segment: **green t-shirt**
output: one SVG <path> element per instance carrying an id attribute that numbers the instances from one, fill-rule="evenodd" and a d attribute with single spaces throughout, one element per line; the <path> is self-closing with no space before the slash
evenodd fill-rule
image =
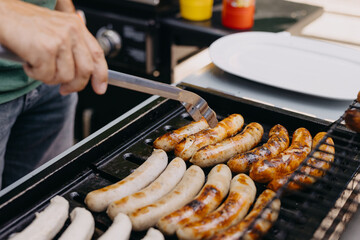
<path id="1" fill-rule="evenodd" d="M 0 104 L 10 101 L 19 97 L 29 92 L 39 86 L 42 83 L 28 77 L 23 70 L 22 65 L 20 64 L 2 60 L 0 58 Z M 41 6 L 46 7 L 50 9 L 54 9 L 57 0 L 23 0 L 26 2 L 32 3 Z"/>

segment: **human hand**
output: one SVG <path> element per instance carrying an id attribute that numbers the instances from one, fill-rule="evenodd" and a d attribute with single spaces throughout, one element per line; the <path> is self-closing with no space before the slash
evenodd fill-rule
<path id="1" fill-rule="evenodd" d="M 57 0 L 55 8 L 55 10 L 63 12 L 74 13 L 75 13 L 75 8 L 73 3 L 72 0 Z"/>
<path id="2" fill-rule="evenodd" d="M 90 78 L 92 86 L 95 92 L 99 94 L 105 93 L 107 86 L 107 66 L 103 51 L 96 40 L 87 29 L 78 16 L 72 13 L 65 13 L 51 10 L 33 5 L 28 3 L 15 0 L 0 0 L 0 43 L 18 55 L 25 61 L 24 70 L 28 76 L 48 84 L 61 84 L 60 93 L 65 95 L 73 92 L 82 90 L 87 84 Z"/>

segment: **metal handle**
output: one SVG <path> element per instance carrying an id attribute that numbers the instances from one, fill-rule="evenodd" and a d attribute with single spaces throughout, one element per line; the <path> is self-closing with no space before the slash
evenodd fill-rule
<path id="1" fill-rule="evenodd" d="M 217 122 L 216 115 L 214 111 L 208 107 L 207 102 L 197 94 L 167 84 L 149 80 L 139 77 L 119 72 L 108 70 L 108 80 L 109 84 L 120 87 L 132 90 L 150 94 L 157 95 L 167 98 L 180 101 L 194 120 L 199 121 L 203 116 L 207 120 L 210 126 L 212 127 L 216 126 Z M 22 59 L 4 47 L 0 46 L 0 58 L 13 61 L 20 63 L 25 63 Z"/>
<path id="2" fill-rule="evenodd" d="M 214 114 L 212 110 L 208 106 L 207 102 L 202 98 L 198 95 L 192 92 L 181 89 L 177 87 L 159 82 L 149 80 L 139 77 L 115 71 L 109 70 L 109 76 L 108 80 L 109 84 L 120 87 L 140 92 L 156 95 L 170 99 L 177 100 L 181 102 L 194 120 L 199 121 L 203 116 L 208 120 L 210 115 Z M 214 127 L 217 123 L 216 118 L 214 123 L 209 121 L 209 126 Z"/>

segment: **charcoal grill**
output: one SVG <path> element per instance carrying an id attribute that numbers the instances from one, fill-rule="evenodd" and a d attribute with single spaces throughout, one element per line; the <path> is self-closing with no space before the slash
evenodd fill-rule
<path id="1" fill-rule="evenodd" d="M 7 239 L 12 233 L 20 231 L 28 225 L 35 218 L 35 212 L 41 211 L 49 204 L 49 200 L 56 195 L 61 195 L 70 201 L 70 211 L 76 207 L 84 207 L 84 199 L 87 193 L 120 180 L 129 174 L 151 154 L 153 140 L 160 135 L 189 123 L 191 119 L 179 102 L 160 98 L 156 98 L 127 117 L 110 124 L 79 144 L 65 155 L 34 174 L 25 181 L 4 193 L 0 197 L 0 239 Z M 331 236 L 338 237 L 344 230 L 341 226 L 357 208 L 357 202 L 356 196 L 359 190 L 357 174 L 359 166 L 358 154 L 360 141 L 359 136 L 341 124 L 343 117 L 331 125 L 327 121 L 296 113 L 218 92 L 205 89 L 188 84 L 182 84 L 178 86 L 198 94 L 205 99 L 218 115 L 219 120 L 233 113 L 239 113 L 243 115 L 246 124 L 255 121 L 263 125 L 264 131 L 262 143 L 267 141 L 270 128 L 276 124 L 281 124 L 287 128 L 290 135 L 299 127 L 305 127 L 311 132 L 312 136 L 321 131 L 327 131 L 329 136 L 333 137 L 335 144 L 335 160 L 330 169 L 323 178 L 319 179 L 315 184 L 303 190 L 289 194 L 285 194 L 282 188 L 278 193 L 282 203 L 279 218 L 269 232 L 265 235 L 263 239 L 327 239 Z M 96 224 L 94 239 L 101 235 L 110 225 L 111 221 L 105 213 L 93 213 Z M 130 239 L 141 239 L 145 232 L 133 232 Z M 257 196 L 265 189 L 265 185 L 257 183 Z M 355 100 L 349 108 L 359 108 Z M 69 219 L 59 234 L 70 224 Z M 173 153 L 169 153 L 169 160 L 174 157 Z"/>

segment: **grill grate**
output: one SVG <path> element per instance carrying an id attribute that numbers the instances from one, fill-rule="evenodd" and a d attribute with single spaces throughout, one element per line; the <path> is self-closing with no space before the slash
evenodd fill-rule
<path id="1" fill-rule="evenodd" d="M 152 143 L 155 138 L 171 130 L 189 123 L 191 119 L 179 103 L 172 101 L 161 99 L 155 101 L 144 107 L 134 114 L 100 133 L 97 137 L 82 145 L 72 152 L 14 189 L 7 194 L 0 197 L 0 216 L 9 216 L 5 219 L 0 218 L 0 239 L 7 239 L 11 233 L 20 231 L 34 219 L 35 213 L 43 210 L 48 204 L 50 199 L 56 195 L 64 196 L 70 203 L 70 211 L 76 207 L 84 207 L 84 199 L 87 193 L 118 181 L 128 175 L 142 163 L 152 153 Z M 219 120 L 233 113 L 239 113 L 244 116 L 245 124 L 252 122 L 259 122 L 264 128 L 264 135 L 261 144 L 267 141 L 270 128 L 279 123 L 288 129 L 290 136 L 299 127 L 306 127 L 314 137 L 319 131 L 327 131 L 329 136 L 333 138 L 335 145 L 335 159 L 330 168 L 322 178 L 318 179 L 316 183 L 303 190 L 294 192 L 290 194 L 281 189 L 276 195 L 281 198 L 281 207 L 279 217 L 264 239 L 327 239 L 331 236 L 339 235 L 345 229 L 341 228 L 356 210 L 358 202 L 357 195 L 359 188 L 357 175 L 359 164 L 358 154 L 359 150 L 360 136 L 347 129 L 341 124 L 343 117 L 328 127 L 328 122 L 221 93 L 184 86 L 188 90 L 195 92 L 205 99 L 219 116 Z M 96 230 L 93 239 L 97 239 L 110 225 L 111 221 L 105 213 L 93 213 L 96 224 Z M 141 239 L 146 232 L 133 232 L 130 239 Z M 265 185 L 257 183 L 257 196 L 263 192 Z M 359 104 L 355 101 L 349 108 L 357 108 Z M 173 153 L 168 153 L 170 161 L 174 157 Z M 69 220 L 60 233 L 69 225 Z M 174 237 L 166 239 L 177 239 Z"/>
<path id="2" fill-rule="evenodd" d="M 287 182 L 278 190 L 276 195 L 266 206 L 267 209 L 273 200 L 280 197 L 282 204 L 279 214 L 279 218 L 269 233 L 264 236 L 265 239 L 339 239 L 351 217 L 356 213 L 359 203 L 360 184 L 359 165 L 360 162 L 359 157 L 360 135 L 355 133 L 347 134 L 343 131 L 345 114 L 329 126 L 326 136 L 330 137 L 334 140 L 335 148 L 334 161 L 330 163 L 331 167 L 328 170 L 317 168 L 309 163 L 309 159 L 313 157 L 316 151 L 331 154 L 318 149 L 324 143 L 326 138 L 321 141 L 291 176 Z M 305 166 L 325 172 L 325 176 L 316 178 L 316 182 L 312 185 L 306 185 L 294 179 L 295 175 L 310 176 L 310 174 L 302 171 Z M 296 183 L 302 186 L 304 190 L 296 191 L 291 191 L 287 189 L 288 185 L 292 183 Z M 261 214 L 250 224 L 246 231 L 250 231 L 256 222 L 264 219 Z M 349 107 L 349 109 L 359 109 L 359 103 L 355 100 Z M 325 162 L 323 159 L 315 158 L 316 160 Z"/>

